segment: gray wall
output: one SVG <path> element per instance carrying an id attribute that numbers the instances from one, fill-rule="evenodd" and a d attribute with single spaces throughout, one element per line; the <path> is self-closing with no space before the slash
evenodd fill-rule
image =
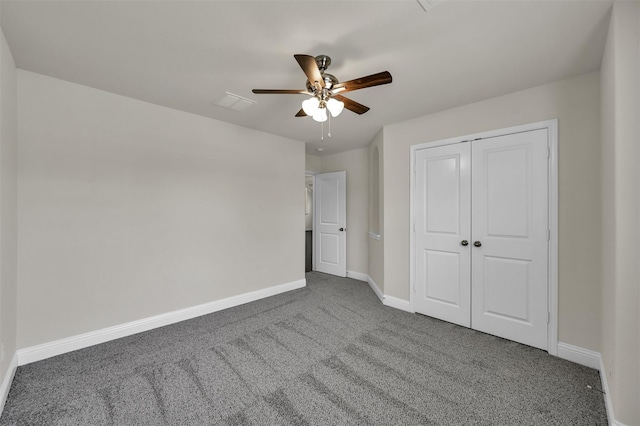
<path id="1" fill-rule="evenodd" d="M 640 293 L 639 247 L 640 233 L 640 148 L 640 131 L 638 122 L 640 115 L 640 2 L 615 2 L 613 8 L 607 42 L 601 68 L 602 118 L 602 186 L 603 200 L 602 207 L 603 223 L 602 232 L 603 256 L 602 295 L 603 314 L 602 331 L 602 355 L 616 420 L 624 424 L 633 425 L 640 424 Z"/>
<path id="2" fill-rule="evenodd" d="M 18 348 L 23 348 L 277 285 L 304 279 L 304 207 L 301 194 L 304 177 L 304 147 L 302 143 L 25 71 L 18 70 L 19 171 L 18 176 L 20 230 L 18 244 L 19 263 Z"/>
<path id="3" fill-rule="evenodd" d="M 0 28 L 0 185 L 0 341 L 3 348 L 0 365 L 0 384 L 5 379 L 11 361 L 16 349 L 16 328 L 17 314 L 16 310 L 17 284 L 17 161 L 17 93 L 16 70 L 12 56 L 4 35 Z"/>
<path id="4" fill-rule="evenodd" d="M 383 130 L 381 130 L 376 136 L 369 146 L 369 154 L 370 170 L 373 170 L 375 158 L 374 153 L 377 148 L 378 155 L 377 161 L 378 171 L 378 207 L 370 202 L 369 208 L 371 217 L 375 218 L 374 208 L 377 211 L 379 225 L 378 234 L 380 239 L 376 239 L 369 236 L 368 241 L 368 262 L 369 276 L 384 295 L 385 290 L 384 267 L 384 207 L 385 203 L 383 182 L 384 183 L 384 159 Z M 369 191 L 375 191 L 375 185 L 370 181 Z M 370 194 L 370 200 L 375 200 L 374 196 Z M 371 177 L 374 173 L 370 172 Z"/>

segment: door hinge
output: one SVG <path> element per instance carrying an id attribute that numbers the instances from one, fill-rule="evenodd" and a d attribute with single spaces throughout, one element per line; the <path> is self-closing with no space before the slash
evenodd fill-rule
<path id="1" fill-rule="evenodd" d="M 549 146 L 547 148 L 547 158 L 550 158 L 551 152 L 551 150 Z"/>
<path id="2" fill-rule="evenodd" d="M 548 231 L 548 241 L 550 241 L 551 233 L 549 228 Z"/>
<path id="3" fill-rule="evenodd" d="M 548 312 L 547 319 L 547 324 L 551 323 L 550 322 L 550 312 Z"/>
<path id="4" fill-rule="evenodd" d="M 413 227 L 413 231 L 415 234 L 416 230 L 416 227 L 414 222 Z"/>

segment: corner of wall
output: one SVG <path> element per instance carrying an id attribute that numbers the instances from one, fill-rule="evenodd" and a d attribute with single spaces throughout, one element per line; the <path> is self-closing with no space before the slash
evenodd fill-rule
<path id="1" fill-rule="evenodd" d="M 17 364 L 16 354 L 17 304 L 17 162 L 17 79 L 15 62 L 3 32 L 0 27 L 0 384 L 0 412 L 6 399 Z"/>
<path id="2" fill-rule="evenodd" d="M 377 217 L 378 227 L 377 232 L 369 232 L 367 239 L 368 259 L 368 272 L 371 279 L 374 284 L 374 291 L 378 290 L 376 294 L 380 293 L 379 298 L 383 299 L 384 287 L 384 190 L 384 175 L 383 168 L 384 152 L 383 148 L 384 136 L 384 128 L 373 138 L 368 147 L 368 155 L 370 182 L 369 181 L 370 200 L 375 200 L 375 197 L 370 193 L 377 189 L 378 193 L 377 201 Z M 376 159 L 375 153 L 377 149 L 377 170 L 378 185 L 374 185 L 370 180 L 375 176 L 373 163 Z M 376 208 L 370 201 L 369 206 L 369 216 L 376 219 L 376 216 L 372 209 Z"/>
<path id="3" fill-rule="evenodd" d="M 640 293 L 639 289 L 640 273 L 637 262 L 640 252 L 637 246 L 637 240 L 640 236 L 640 188 L 637 167 L 640 160 L 640 151 L 638 144 L 640 129 L 637 118 L 640 113 L 640 4 L 636 2 L 613 2 L 606 43 L 601 64 L 601 154 L 602 216 L 602 245 L 608 249 L 602 252 L 602 282 L 601 305 L 602 314 L 601 343 L 602 351 L 601 374 L 611 425 L 640 424 L 640 407 L 637 403 L 640 398 Z"/>

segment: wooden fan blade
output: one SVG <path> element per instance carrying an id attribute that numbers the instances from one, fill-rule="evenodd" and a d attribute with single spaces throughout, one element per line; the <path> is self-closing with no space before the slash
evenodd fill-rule
<path id="1" fill-rule="evenodd" d="M 299 90 L 291 89 L 293 90 L 285 89 L 254 89 L 251 91 L 255 94 L 307 94 L 312 95 L 306 90 Z"/>
<path id="2" fill-rule="evenodd" d="M 304 112 L 303 108 L 302 110 L 301 108 L 295 116 L 296 117 L 305 117 L 308 115 Z"/>
<path id="3" fill-rule="evenodd" d="M 343 96 L 339 95 L 335 95 L 332 97 L 344 103 L 344 107 L 358 114 L 363 114 L 367 112 L 370 108 L 357 102 Z"/>
<path id="4" fill-rule="evenodd" d="M 392 82 L 392 75 L 387 71 L 344 82 L 335 84 L 332 88 L 333 93 L 342 93 L 374 86 L 388 84 Z"/>
<path id="5" fill-rule="evenodd" d="M 314 82 L 315 83 L 319 84 L 320 88 L 324 88 L 325 84 L 317 64 L 313 56 L 300 54 L 293 55 L 295 58 L 307 77 L 310 83 L 315 86 Z"/>

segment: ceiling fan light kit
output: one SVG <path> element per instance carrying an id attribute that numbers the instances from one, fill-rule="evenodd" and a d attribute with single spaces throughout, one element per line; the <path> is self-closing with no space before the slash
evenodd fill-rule
<path id="1" fill-rule="evenodd" d="M 343 111 L 344 107 L 344 103 L 334 98 L 330 98 L 327 102 L 326 105 L 332 116 L 333 117 L 337 117 Z"/>
<path id="2" fill-rule="evenodd" d="M 307 77 L 306 90 L 276 89 L 252 89 L 254 94 L 303 94 L 312 96 L 302 102 L 302 109 L 294 116 L 299 117 L 310 116 L 316 121 L 322 123 L 328 119 L 327 109 L 331 117 L 337 117 L 346 108 L 358 114 L 366 113 L 369 108 L 341 95 L 343 93 L 369 87 L 391 83 L 392 79 L 391 74 L 387 71 L 340 83 L 336 77 L 324 71 L 331 65 L 331 58 L 325 54 L 314 57 L 309 55 L 296 54 L 294 57 Z"/>
<path id="3" fill-rule="evenodd" d="M 326 110 L 326 108 L 319 108 L 313 113 L 312 117 L 315 121 L 320 122 L 324 122 L 327 120 L 328 116 Z"/>
<path id="4" fill-rule="evenodd" d="M 311 97 L 303 101 L 302 102 L 302 108 L 305 114 L 312 117 L 315 121 L 322 122 L 327 121 L 327 114 L 326 110 L 328 110 L 332 117 L 336 117 L 341 113 L 344 108 L 344 103 L 333 98 L 328 99 L 327 101 L 318 99 L 317 97 Z"/>

